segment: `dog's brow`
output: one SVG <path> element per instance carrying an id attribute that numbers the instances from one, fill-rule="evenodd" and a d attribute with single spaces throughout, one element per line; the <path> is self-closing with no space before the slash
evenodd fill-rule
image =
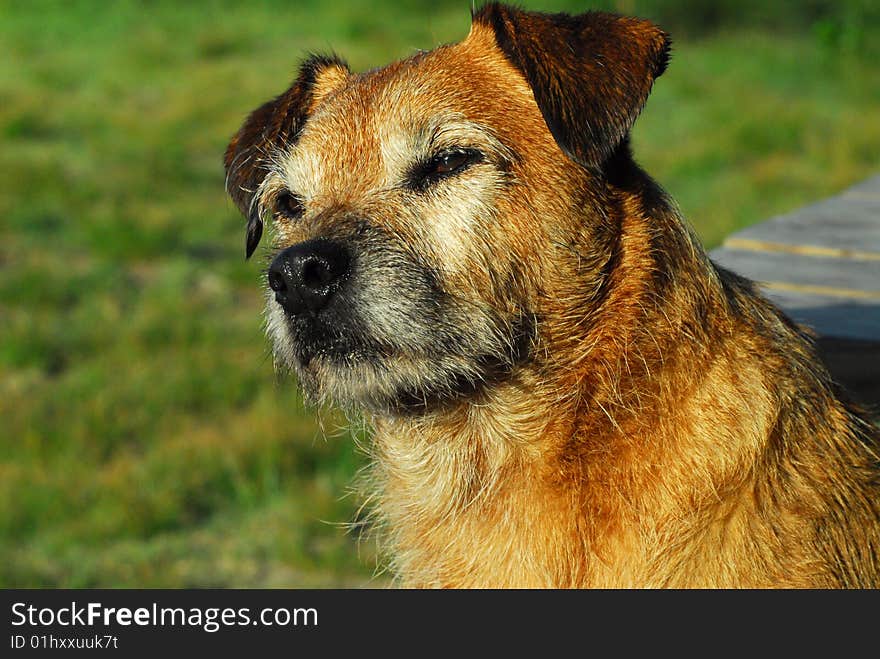
<path id="1" fill-rule="evenodd" d="M 430 129 L 425 132 L 430 136 L 426 146 L 429 151 L 456 146 L 470 146 L 486 148 L 506 159 L 510 157 L 511 149 L 502 143 L 489 128 L 479 123 L 461 119 L 447 120 L 434 121 Z"/>
<path id="2" fill-rule="evenodd" d="M 288 149 L 279 160 L 277 165 L 272 172 L 277 184 L 292 186 L 301 196 L 309 197 L 320 184 L 324 173 L 324 160 L 313 151 L 304 149 L 300 142 Z"/>
<path id="3" fill-rule="evenodd" d="M 458 117 L 452 118 L 445 117 L 435 120 L 421 133 L 427 136 L 422 145 L 418 150 L 418 156 L 424 158 L 430 157 L 440 151 L 452 148 L 474 148 L 482 152 L 501 169 L 507 170 L 511 164 L 519 160 L 517 152 L 511 147 L 503 143 L 490 128 L 480 123 Z"/>

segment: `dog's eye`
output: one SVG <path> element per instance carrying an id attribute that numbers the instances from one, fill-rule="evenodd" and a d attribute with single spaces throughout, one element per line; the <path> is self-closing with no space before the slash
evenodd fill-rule
<path id="1" fill-rule="evenodd" d="M 278 195 L 275 204 L 275 210 L 276 214 L 287 219 L 296 220 L 303 214 L 304 210 L 303 204 L 301 199 L 289 191 L 285 191 Z"/>
<path id="2" fill-rule="evenodd" d="M 412 177 L 412 182 L 416 188 L 424 188 L 441 179 L 455 174 L 482 160 L 482 153 L 473 149 L 452 149 L 437 154 L 414 171 Z"/>
<path id="3" fill-rule="evenodd" d="M 430 173 L 434 175 L 444 175 L 452 173 L 461 169 L 470 161 L 470 154 L 465 151 L 453 151 L 436 156 L 430 163 L 431 167 Z"/>

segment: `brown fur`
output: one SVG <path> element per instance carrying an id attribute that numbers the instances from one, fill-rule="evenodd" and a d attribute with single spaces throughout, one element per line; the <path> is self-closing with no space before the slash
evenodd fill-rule
<path id="1" fill-rule="evenodd" d="M 425 587 L 879 587 L 880 576 L 880 468 L 876 428 L 840 397 L 806 334 L 757 293 L 751 283 L 712 264 L 663 192 L 631 159 L 626 135 L 668 59 L 668 37 L 648 22 L 596 13 L 578 17 L 537 15 L 491 3 L 478 12 L 467 40 L 357 76 L 338 60 L 312 58 L 288 92 L 254 111 L 225 154 L 230 193 L 249 218 L 248 253 L 254 248 L 279 191 L 290 188 L 304 199 L 302 220 L 273 219 L 278 249 L 315 237 L 370 236 L 361 278 L 372 294 L 355 298 L 375 324 L 361 329 L 385 347 L 370 358 L 340 357 L 297 363 L 293 335 L 273 300 L 266 307 L 278 363 L 293 367 L 310 397 L 364 410 L 373 428 L 372 496 L 400 585 Z M 400 181 L 410 156 L 434 141 L 478 147 L 487 157 L 429 192 L 410 191 Z M 416 281 L 422 271 L 431 273 L 434 306 L 414 300 L 430 288 Z M 423 327 L 415 309 L 444 311 Z M 369 316 L 377 294 L 384 314 Z"/>

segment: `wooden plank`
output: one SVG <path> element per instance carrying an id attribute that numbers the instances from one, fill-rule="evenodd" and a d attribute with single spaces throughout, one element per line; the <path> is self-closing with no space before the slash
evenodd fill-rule
<path id="1" fill-rule="evenodd" d="M 795 254 L 807 256 L 816 256 L 859 260 L 880 261 L 880 253 L 877 253 L 838 247 L 832 247 L 813 245 L 789 245 L 777 242 L 770 242 L 766 240 L 738 237 L 730 237 L 725 240 L 724 246 L 730 248 L 766 252 L 777 252 Z"/>
<path id="2" fill-rule="evenodd" d="M 783 252 L 761 252 L 723 247 L 712 252 L 710 256 L 718 264 L 765 285 L 769 288 L 821 295 L 826 297 L 865 300 L 880 304 L 880 261 L 863 261 L 813 256 L 805 256 Z"/>
<path id="3" fill-rule="evenodd" d="M 709 253 L 714 262 L 758 282 L 765 296 L 778 306 L 795 322 L 813 329 L 817 336 L 817 348 L 833 377 L 860 400 L 880 407 L 880 176 L 875 176 L 834 197 L 785 215 L 779 216 L 729 236 L 723 247 Z"/>
<path id="4" fill-rule="evenodd" d="M 762 243 L 769 250 L 785 251 L 783 247 L 796 248 L 787 251 L 848 258 L 880 260 L 880 194 L 875 198 L 850 194 L 831 198 L 801 209 L 794 213 L 779 216 L 731 235 L 724 243 L 725 247 L 755 249 L 762 249 Z"/>
<path id="5" fill-rule="evenodd" d="M 787 291 L 765 289 L 761 289 L 766 297 L 779 307 L 794 321 L 813 329 L 818 335 L 829 338 L 866 342 L 874 342 L 877 352 L 880 356 L 880 305 L 869 301 L 837 298 Z"/>
<path id="6" fill-rule="evenodd" d="M 846 196 L 858 197 L 872 199 L 880 199 L 880 175 L 868 179 L 850 188 L 842 194 Z"/>

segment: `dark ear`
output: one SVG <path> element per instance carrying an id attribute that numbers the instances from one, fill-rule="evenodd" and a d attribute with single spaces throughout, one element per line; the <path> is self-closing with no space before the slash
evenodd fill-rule
<path id="1" fill-rule="evenodd" d="M 576 16 L 527 12 L 491 2 L 473 16 L 473 22 L 494 31 L 496 43 L 509 61 L 523 74 L 531 89 L 551 133 L 559 145 L 573 160 L 587 167 L 599 167 L 624 139 L 645 103 L 655 79 L 663 73 L 668 63 L 670 44 L 668 35 L 648 21 L 598 12 L 590 12 Z"/>
<path id="2" fill-rule="evenodd" d="M 250 257 L 258 244 L 262 234 L 263 224 L 259 209 L 254 202 L 256 192 L 270 170 L 273 154 L 279 149 L 296 141 L 311 109 L 315 84 L 321 74 L 332 67 L 337 71 L 342 70 L 347 75 L 349 70 L 345 62 L 335 57 L 313 56 L 303 63 L 297 78 L 286 92 L 267 102 L 252 112 L 230 142 L 225 153 L 226 185 L 227 191 L 247 219 L 246 257 Z"/>

